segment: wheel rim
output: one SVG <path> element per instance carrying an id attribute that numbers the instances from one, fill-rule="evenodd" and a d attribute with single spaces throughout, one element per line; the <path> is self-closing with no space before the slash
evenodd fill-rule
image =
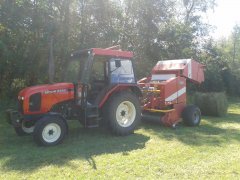
<path id="1" fill-rule="evenodd" d="M 136 110 L 134 104 L 129 101 L 123 101 L 125 102 L 120 103 L 117 109 L 116 114 L 116 118 L 119 125 L 123 127 L 128 127 L 134 122 L 136 115 Z"/>
<path id="2" fill-rule="evenodd" d="M 22 121 L 22 130 L 26 133 L 28 134 L 33 133 L 34 129 L 34 126 L 27 127 L 26 122 L 24 121 Z"/>
<path id="3" fill-rule="evenodd" d="M 47 142 L 48 143 L 52 143 L 58 140 L 61 135 L 61 129 L 59 125 L 55 123 L 51 123 L 46 126 L 44 128 L 42 132 L 42 136 L 43 140 Z"/>
<path id="4" fill-rule="evenodd" d="M 193 115 L 194 123 L 198 123 L 200 119 L 200 115 L 198 111 L 195 111 Z"/>

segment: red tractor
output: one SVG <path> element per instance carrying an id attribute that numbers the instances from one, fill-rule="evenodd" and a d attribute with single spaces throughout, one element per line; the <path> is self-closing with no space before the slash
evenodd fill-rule
<path id="1" fill-rule="evenodd" d="M 60 83 L 35 86 L 26 88 L 21 91 L 18 96 L 18 111 L 8 110 L 8 122 L 13 125 L 17 134 L 20 135 L 33 134 L 33 138 L 39 145 L 50 146 L 58 144 L 62 142 L 68 130 L 67 119 L 78 119 L 84 127 L 98 127 L 101 122 L 108 126 L 115 135 L 127 135 L 133 133 L 142 116 L 146 119 L 156 117 L 167 126 L 174 126 L 182 116 L 187 125 L 194 126 L 199 124 L 201 116 L 200 110 L 194 106 L 186 106 L 186 78 L 199 83 L 203 82 L 203 65 L 191 60 L 186 60 L 167 62 L 160 62 L 152 69 L 152 75 L 137 82 L 134 72 L 134 67 L 132 63 L 133 53 L 128 51 L 124 51 L 114 48 L 103 49 L 96 48 L 74 52 L 71 56 L 74 62 L 80 63 L 72 66 L 80 71 L 78 73 L 77 83 Z"/>

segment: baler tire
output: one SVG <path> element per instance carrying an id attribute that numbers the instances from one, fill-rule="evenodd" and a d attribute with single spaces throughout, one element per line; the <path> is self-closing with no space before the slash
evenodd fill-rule
<path id="1" fill-rule="evenodd" d="M 183 121 L 186 126 L 192 126 L 190 127 L 197 126 L 200 124 L 201 118 L 201 112 L 199 108 L 197 106 L 193 105 L 188 105 L 188 107 L 187 105 L 183 111 L 182 115 Z"/>
<path id="2" fill-rule="evenodd" d="M 126 91 L 124 91 L 113 95 L 109 100 L 106 105 L 104 109 L 104 118 L 109 126 L 109 127 L 113 134 L 121 136 L 129 135 L 129 134 L 133 133 L 136 127 L 139 123 L 141 118 L 141 112 L 140 103 L 138 97 L 134 94 L 130 92 Z M 126 117 L 124 122 L 124 119 L 125 115 Z"/>
<path id="3" fill-rule="evenodd" d="M 35 126 L 35 128 L 33 134 L 33 138 L 36 143 L 41 146 L 53 146 L 62 143 L 63 140 L 67 132 L 67 128 L 66 124 L 62 118 L 55 116 L 47 116 L 38 120 Z M 55 139 L 51 139 L 50 135 L 56 136 Z"/>

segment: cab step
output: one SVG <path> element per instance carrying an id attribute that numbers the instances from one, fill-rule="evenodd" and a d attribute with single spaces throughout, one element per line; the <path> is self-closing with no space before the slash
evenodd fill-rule
<path id="1" fill-rule="evenodd" d="M 99 127 L 99 121 L 101 118 L 99 116 L 99 111 L 98 106 L 95 106 L 91 105 L 87 107 L 86 110 L 86 127 L 91 128 Z"/>

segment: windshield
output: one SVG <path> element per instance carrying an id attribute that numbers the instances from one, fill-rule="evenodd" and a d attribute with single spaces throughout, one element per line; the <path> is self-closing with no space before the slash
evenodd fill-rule
<path id="1" fill-rule="evenodd" d="M 65 76 L 64 80 L 68 82 L 77 82 L 81 80 L 82 71 L 84 66 L 84 62 L 86 62 L 87 57 L 83 57 L 79 58 L 80 57 L 76 58 L 75 58 L 68 61 L 68 64 L 65 70 Z"/>
<path id="2" fill-rule="evenodd" d="M 133 62 L 127 59 L 116 59 L 114 58 L 110 60 L 110 67 L 111 79 L 111 83 L 135 83 L 135 79 L 133 71 L 132 63 Z M 119 63 L 116 63 L 117 62 Z"/>

